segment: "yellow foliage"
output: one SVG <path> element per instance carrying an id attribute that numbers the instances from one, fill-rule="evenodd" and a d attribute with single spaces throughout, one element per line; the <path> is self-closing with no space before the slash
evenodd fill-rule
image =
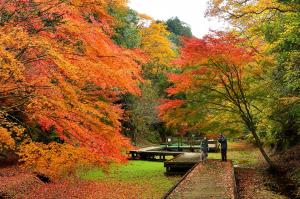
<path id="1" fill-rule="evenodd" d="M 256 60 L 256 64 L 252 63 L 248 71 L 260 78 L 264 75 L 268 75 L 266 70 L 274 66 L 276 61 L 273 54 L 269 52 L 273 49 L 273 46 L 265 40 L 265 34 L 261 30 L 261 24 L 271 20 L 278 12 L 285 12 L 291 10 L 295 10 L 294 6 L 287 4 L 283 4 L 276 0 L 249 0 L 244 1 L 234 0 L 212 0 L 206 14 L 213 17 L 217 16 L 225 20 L 231 24 L 235 28 L 235 32 L 240 34 L 240 35 L 248 40 L 244 45 L 250 46 L 255 49 L 254 58 Z"/>
<path id="2" fill-rule="evenodd" d="M 23 164 L 21 166 L 33 172 L 45 175 L 51 178 L 51 179 L 55 179 L 72 174 L 76 171 L 76 169 L 82 165 L 88 166 L 86 165 L 100 164 L 99 157 L 97 157 L 92 153 L 86 149 L 79 147 L 75 147 L 69 144 L 61 144 L 54 142 L 47 144 L 40 143 L 36 142 L 30 142 L 28 143 L 24 143 L 20 148 L 19 154 L 21 158 L 20 160 Z"/>
<path id="3" fill-rule="evenodd" d="M 143 20 L 154 20 L 149 16 L 147 15 L 142 13 L 138 13 L 139 18 Z"/>
<path id="4" fill-rule="evenodd" d="M 166 25 L 162 23 L 158 23 L 153 21 L 149 27 L 145 27 L 141 29 L 142 40 L 141 41 L 141 48 L 150 58 L 151 62 L 152 72 L 158 72 L 164 68 L 168 67 L 170 65 L 170 61 L 174 59 L 176 54 L 172 48 L 172 43 L 167 39 L 170 34 L 166 28 Z"/>
<path id="5" fill-rule="evenodd" d="M 0 28 L 0 46 L 6 47 L 4 48 L 0 48 L 0 88 L 2 92 L 12 89 L 15 85 L 10 84 L 9 80 L 13 79 L 14 81 L 12 82 L 20 82 L 22 81 L 24 77 L 23 78 L 24 67 L 22 63 L 16 59 L 17 54 L 16 54 L 4 49 L 17 49 L 21 48 L 26 45 L 28 45 L 28 38 L 25 33 L 21 29 L 17 28 L 10 28 L 6 29 L 2 28 L 1 30 Z"/>
<path id="6" fill-rule="evenodd" d="M 15 143 L 21 141 L 23 135 L 25 130 L 24 128 L 18 125 L 13 122 L 11 122 L 6 119 L 5 118 L 3 113 L 0 113 L 0 153 L 5 151 L 10 150 L 15 151 L 17 148 L 17 144 Z"/>
<path id="7" fill-rule="evenodd" d="M 129 92 L 135 94 L 140 94 L 138 84 L 141 79 L 140 65 L 144 59 L 137 50 L 123 49 L 114 43 L 110 38 L 112 30 L 113 17 L 108 14 L 106 8 L 112 5 L 121 7 L 126 6 L 127 0 L 93 0 L 49 1 L 35 0 L 31 2 L 23 1 L 7 1 L 7 5 L 2 7 L 0 15 L 6 11 L 13 11 L 12 17 L 0 26 L 0 135 L 0 150 L 10 149 L 18 152 L 25 167 L 54 178 L 73 171 L 78 165 L 100 163 L 112 161 L 126 161 L 126 155 L 124 151 L 130 148 L 129 140 L 120 133 L 121 127 L 120 120 L 123 114 L 122 108 L 114 103 L 121 93 Z M 6 120 L 8 113 L 13 118 L 15 111 L 23 113 L 13 120 L 19 120 L 29 126 L 39 124 L 41 132 L 49 133 L 50 129 L 55 129 L 57 136 L 67 144 L 52 143 L 48 144 L 34 142 L 28 137 L 33 136 L 30 129 L 25 133 L 22 127 Z M 22 18 L 26 16 L 26 21 Z M 93 156 L 97 152 L 98 156 Z"/>
<path id="8" fill-rule="evenodd" d="M 15 142 L 14 140 L 11 136 L 11 134 L 6 128 L 0 127 L 0 152 L 8 149 L 14 149 L 15 147 Z"/>

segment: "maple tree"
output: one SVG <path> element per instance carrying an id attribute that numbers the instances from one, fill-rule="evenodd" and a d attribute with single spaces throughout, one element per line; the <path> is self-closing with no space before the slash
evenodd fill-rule
<path id="1" fill-rule="evenodd" d="M 58 0 L 56 1 L 1 1 L 1 17 L 1 24 L 0 28 L 1 62 L 1 105 L 0 110 L 3 117 L 10 118 L 15 122 L 21 121 L 30 127 L 37 123 L 42 131 L 47 132 L 54 130 L 64 144 L 47 143 L 43 144 L 35 143 L 31 127 L 26 130 L 27 137 L 19 146 L 19 150 L 26 165 L 33 165 L 34 156 L 32 150 L 39 149 L 50 155 L 50 160 L 60 162 L 52 164 L 53 169 L 65 164 L 64 160 L 55 159 L 54 154 L 59 150 L 70 162 L 74 161 L 66 154 L 75 154 L 79 158 L 83 155 L 76 154 L 74 150 L 89 152 L 92 157 L 96 157 L 103 165 L 113 161 L 125 161 L 124 150 L 131 148 L 128 140 L 120 134 L 120 122 L 123 112 L 119 105 L 114 104 L 120 94 L 127 92 L 134 94 L 140 94 L 137 84 L 141 80 L 139 63 L 143 63 L 144 59 L 138 50 L 127 50 L 113 43 L 110 37 L 113 33 L 112 26 L 114 19 L 106 13 L 106 7 L 111 3 L 124 5 L 127 1 L 71 1 L 67 2 Z M 4 125 L 1 129 L 1 136 L 9 137 L 9 132 Z"/>
<path id="2" fill-rule="evenodd" d="M 300 5 L 298 1 L 282 0 L 271 0 L 239 1 L 214 0 L 210 1 L 210 5 L 207 14 L 211 16 L 216 16 L 224 19 L 232 25 L 236 32 L 247 38 L 247 45 L 252 47 L 256 52 L 256 59 L 258 64 L 255 70 L 257 71 L 257 80 L 262 88 L 266 88 L 263 95 L 265 111 L 259 115 L 260 121 L 258 128 L 265 143 L 270 145 L 277 150 L 285 149 L 299 142 L 299 115 L 300 100 L 299 95 L 299 82 L 300 72 L 298 67 L 299 63 L 298 59 L 299 55 L 299 13 Z"/>
<path id="3" fill-rule="evenodd" d="M 216 32 L 215 34 L 206 36 L 202 39 L 193 38 L 185 40 L 181 53 L 181 57 L 175 62 L 182 67 L 182 72 L 178 74 L 169 74 L 169 80 L 174 84 L 166 90 L 172 99 L 168 100 L 159 107 L 161 113 L 161 117 L 171 125 L 188 125 L 193 126 L 195 123 L 206 124 L 216 120 L 226 119 L 224 122 L 233 122 L 232 119 L 239 119 L 234 123 L 241 122 L 252 134 L 261 152 L 270 166 L 274 165 L 264 150 L 257 132 L 257 120 L 256 115 L 259 111 L 256 94 L 255 84 L 248 84 L 252 77 L 251 68 L 255 66 L 254 53 L 252 49 L 242 44 L 245 40 L 237 37 L 234 33 L 228 33 Z M 224 113 L 230 113 L 231 117 L 224 118 Z"/>

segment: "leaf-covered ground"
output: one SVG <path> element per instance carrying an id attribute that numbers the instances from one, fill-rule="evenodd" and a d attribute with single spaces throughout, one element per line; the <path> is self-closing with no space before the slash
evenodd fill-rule
<path id="1" fill-rule="evenodd" d="M 240 199 L 286 199 L 286 197 L 279 194 L 277 194 L 271 190 L 271 188 L 267 186 L 267 183 L 271 183 L 269 178 L 260 171 L 256 169 L 248 168 L 239 168 L 235 169 L 236 176 L 238 189 L 238 193 L 240 197 Z"/>
<path id="2" fill-rule="evenodd" d="M 278 199 L 289 198 L 289 196 L 284 196 L 281 189 L 284 182 L 280 178 L 277 182 L 274 178 L 274 176 L 280 177 L 279 174 L 272 175 L 267 172 L 267 166 L 265 162 L 257 148 L 250 144 L 245 142 L 229 142 L 228 154 L 228 158 L 233 160 L 233 162 L 236 167 L 235 172 L 237 183 L 238 194 L 241 199 Z M 284 154 L 278 154 L 271 157 L 276 163 L 278 167 L 284 167 L 296 176 L 299 166 L 299 147 L 294 147 L 294 149 L 288 151 Z M 216 159 L 220 159 L 220 153 L 210 153 L 208 158 Z M 297 187 L 297 179 L 296 182 Z"/>
<path id="3" fill-rule="evenodd" d="M 79 172 L 77 178 L 70 178 L 50 183 L 44 183 L 32 174 L 21 170 L 17 167 L 13 166 L 0 168 L 0 198 L 26 198 L 34 199 L 41 198 L 45 199 L 92 198 L 121 198 L 140 198 L 161 198 L 172 186 L 178 182 L 181 176 L 169 177 L 164 175 L 165 169 L 162 162 L 134 161 L 129 161 L 127 165 L 114 165 L 108 173 L 104 173 L 101 169 L 96 168 L 87 172 Z M 279 199 L 288 198 L 274 192 L 278 185 L 265 170 L 262 159 L 257 149 L 248 144 L 242 143 L 229 143 L 228 158 L 233 160 L 233 163 L 238 166 L 235 170 L 236 175 L 238 192 L 241 199 Z M 299 147 L 295 147 L 294 149 L 283 154 L 279 154 L 281 158 L 277 158 L 276 162 L 289 171 L 288 174 L 299 182 Z M 209 159 L 220 159 L 220 153 L 209 153 Z"/>
<path id="4" fill-rule="evenodd" d="M 113 166 L 109 173 L 105 173 L 100 169 L 95 169 L 85 173 L 79 173 L 79 178 L 69 178 L 50 183 L 43 183 L 33 175 L 22 171 L 16 167 L 2 168 L 0 170 L 0 198 L 23 198 L 38 199 L 42 198 L 49 199 L 88 198 L 95 199 L 99 198 L 108 199 L 123 199 L 160 198 L 179 180 L 180 176 L 171 177 L 167 177 L 164 175 L 165 169 L 162 162 L 133 161 L 129 161 L 127 165 Z"/>
<path id="5" fill-rule="evenodd" d="M 234 184 L 233 167 L 231 162 L 222 162 L 219 160 L 206 160 L 206 161 L 197 165 L 184 179 L 173 191 L 167 198 L 174 199 L 180 199 L 184 198 L 191 199 L 195 199 L 199 198 L 204 199 L 218 198 L 226 199 L 230 199 L 234 198 Z"/>

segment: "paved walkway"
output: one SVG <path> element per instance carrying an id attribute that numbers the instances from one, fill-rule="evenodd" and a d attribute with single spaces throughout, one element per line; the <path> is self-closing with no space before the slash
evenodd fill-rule
<path id="1" fill-rule="evenodd" d="M 219 160 L 208 160 L 201 162 L 196 166 L 195 166 L 193 170 L 185 176 L 182 180 L 165 198 L 172 199 L 231 199 L 235 199 L 235 182 L 233 170 L 233 166 L 231 161 L 226 162 L 222 162 Z"/>

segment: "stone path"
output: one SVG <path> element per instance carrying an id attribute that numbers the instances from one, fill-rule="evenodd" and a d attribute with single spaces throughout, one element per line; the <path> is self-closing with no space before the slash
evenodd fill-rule
<path id="1" fill-rule="evenodd" d="M 172 199 L 232 199 L 236 199 L 236 186 L 235 182 L 233 166 L 231 161 L 226 162 L 222 162 L 219 160 L 205 160 L 207 161 L 201 162 L 190 171 L 182 180 L 165 198 Z"/>

